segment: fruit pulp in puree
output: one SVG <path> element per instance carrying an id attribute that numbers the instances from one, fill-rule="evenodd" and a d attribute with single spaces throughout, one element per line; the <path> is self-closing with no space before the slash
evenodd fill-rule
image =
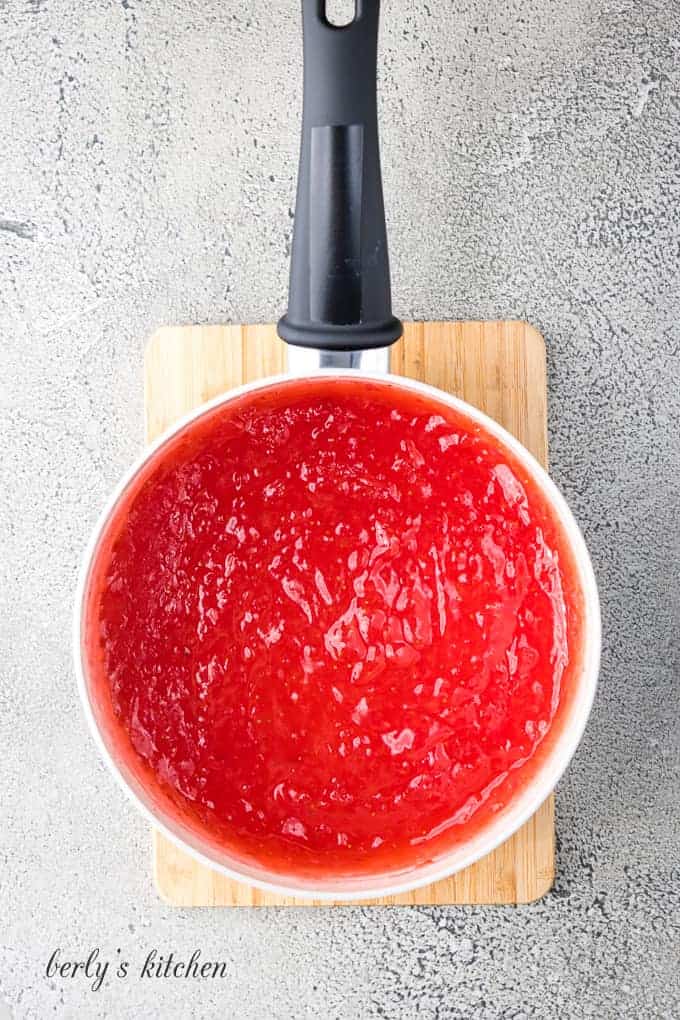
<path id="1" fill-rule="evenodd" d="M 273 868 L 303 873 L 347 873 L 403 867 L 431 858 L 477 830 L 529 780 L 567 699 L 579 641 L 580 596 L 567 540 L 548 502 L 519 459 L 482 426 L 447 404 L 387 383 L 323 378 L 285 383 L 253 391 L 206 413 L 163 444 L 118 501 L 94 561 L 87 590 L 86 656 L 101 711 L 129 768 L 184 823 L 199 830 L 210 843 Z"/>

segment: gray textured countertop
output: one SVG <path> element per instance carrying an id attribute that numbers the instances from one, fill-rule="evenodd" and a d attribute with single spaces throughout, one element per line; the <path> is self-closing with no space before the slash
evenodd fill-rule
<path id="1" fill-rule="evenodd" d="M 106 493 L 142 445 L 142 353 L 145 339 L 162 322 L 271 321 L 284 306 L 300 108 L 298 4 L 212 0 L 11 0 L 0 4 L 2 114 L 0 118 L 0 356 L 2 447 L 0 594 L 0 737 L 2 753 L 0 920 L 0 1015 L 18 1018 L 364 1018 L 673 1018 L 680 1015 L 679 690 L 680 304 L 680 8 L 676 0 L 553 0 L 384 3 L 381 73 L 382 138 L 396 311 L 406 318 L 527 318 L 543 332 L 549 345 L 551 466 L 585 531 L 602 587 L 605 638 L 601 686 L 586 739 L 558 794 L 559 877 L 553 894 L 522 909 L 377 909 L 181 912 L 159 903 L 149 876 L 149 833 L 99 762 L 77 702 L 70 652 L 70 611 L 79 554 Z M 45 964 L 55 947 L 77 959 L 95 947 L 114 959 L 118 948 L 137 967 L 150 949 L 227 961 L 231 977 L 217 982 L 110 980 L 96 993 L 81 979 L 45 979 Z"/>

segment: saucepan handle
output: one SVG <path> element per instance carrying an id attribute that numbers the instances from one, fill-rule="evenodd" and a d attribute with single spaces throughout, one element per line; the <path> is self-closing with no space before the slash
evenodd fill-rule
<path id="1" fill-rule="evenodd" d="M 304 51 L 304 90 L 302 135 L 291 263 L 288 311 L 278 323 L 278 334 L 290 344 L 330 351 L 355 351 L 388 346 L 401 336 L 402 323 L 392 315 L 390 281 L 378 139 L 376 83 L 379 0 L 357 0 L 354 21 L 338 28 L 327 20 L 325 0 L 302 0 Z"/>

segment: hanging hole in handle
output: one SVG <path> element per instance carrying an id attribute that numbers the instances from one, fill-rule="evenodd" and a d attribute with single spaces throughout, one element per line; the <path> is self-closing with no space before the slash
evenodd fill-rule
<path id="1" fill-rule="evenodd" d="M 325 0 L 325 8 L 324 17 L 328 24 L 335 28 L 343 28 L 353 23 L 357 16 L 358 12 L 357 10 L 358 0 Z"/>

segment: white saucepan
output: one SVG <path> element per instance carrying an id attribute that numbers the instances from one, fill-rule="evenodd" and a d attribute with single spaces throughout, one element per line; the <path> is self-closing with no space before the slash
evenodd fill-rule
<path id="1" fill-rule="evenodd" d="M 597 588 L 586 546 L 566 502 L 541 466 L 514 437 L 478 410 L 430 386 L 387 374 L 389 345 L 401 335 L 401 324 L 392 315 L 378 150 L 375 81 L 378 16 L 378 0 L 360 0 L 353 23 L 337 29 L 325 20 L 323 0 L 303 0 L 305 47 L 305 101 L 289 306 L 278 332 L 291 346 L 289 364 L 292 374 L 313 380 L 331 375 L 360 387 L 364 381 L 418 394 L 436 406 L 452 408 L 475 428 L 481 426 L 522 468 L 542 494 L 569 547 L 582 608 L 582 630 L 578 662 L 573 665 L 570 692 L 559 721 L 542 741 L 529 781 L 480 830 L 448 851 L 409 868 L 350 876 L 301 877 L 272 870 L 257 862 L 230 854 L 174 810 L 156 786 L 145 781 L 143 771 L 134 769 L 118 750 L 116 723 L 106 691 L 94 683 L 88 664 L 85 607 L 95 564 L 106 548 L 117 509 L 138 488 L 171 440 L 244 395 L 274 386 L 284 393 L 291 376 L 267 379 L 234 390 L 193 411 L 147 449 L 116 487 L 97 523 L 84 556 L 75 605 L 74 654 L 83 705 L 100 753 L 127 794 L 153 825 L 195 858 L 239 881 L 286 895 L 328 900 L 370 898 L 400 893 L 449 876 L 484 856 L 514 833 L 550 795 L 580 742 L 595 694 L 600 654 L 600 619 Z"/>

